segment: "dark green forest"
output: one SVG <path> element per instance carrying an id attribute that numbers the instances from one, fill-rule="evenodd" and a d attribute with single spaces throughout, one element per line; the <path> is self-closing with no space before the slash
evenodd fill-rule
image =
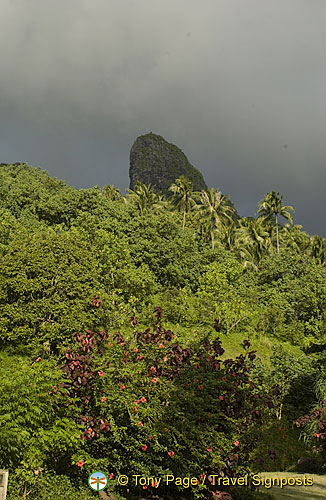
<path id="1" fill-rule="evenodd" d="M 139 182 L 124 195 L 112 185 L 78 190 L 28 164 L 0 165 L 0 468 L 9 470 L 9 500 L 84 500 L 99 497 L 88 487 L 88 476 L 99 469 L 109 478 L 106 490 L 111 499 L 169 498 L 218 499 L 225 490 L 232 500 L 269 497 L 249 488 L 213 484 L 212 475 L 237 478 L 263 471 L 297 471 L 324 474 L 326 460 L 326 240 L 317 235 L 311 236 L 293 223 L 294 210 L 279 193 L 272 191 L 257 203 L 257 214 L 241 218 L 230 198 L 215 188 L 194 192 L 190 181 L 182 176 L 171 185 L 168 197 Z M 178 477 L 197 477 L 200 483 L 188 487 L 175 483 L 165 486 L 135 484 L 133 476 L 162 477 L 168 474 Z M 130 478 L 128 486 L 119 484 L 122 473 Z"/>

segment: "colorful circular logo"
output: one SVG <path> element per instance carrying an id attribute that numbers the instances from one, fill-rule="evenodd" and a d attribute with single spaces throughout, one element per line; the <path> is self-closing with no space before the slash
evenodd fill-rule
<path id="1" fill-rule="evenodd" d="M 108 481 L 107 478 L 105 474 L 99 471 L 92 473 L 89 477 L 88 482 L 89 486 L 95 491 L 99 491 L 103 490 L 106 486 Z"/>

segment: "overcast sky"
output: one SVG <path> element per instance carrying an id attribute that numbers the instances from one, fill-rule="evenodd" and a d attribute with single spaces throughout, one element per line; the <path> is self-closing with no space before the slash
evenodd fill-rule
<path id="1" fill-rule="evenodd" d="M 258 202 L 270 190 L 280 191 L 284 196 L 284 202 L 295 207 L 295 222 L 311 233 L 326 236 L 325 209 L 326 162 L 326 0 L 0 0 L 0 162 L 24 161 L 41 168 L 77 187 L 114 184 L 123 190 L 129 186 L 129 151 L 136 137 L 150 131 L 159 134 L 182 149 L 192 164 L 201 170 L 208 185 L 230 195 L 241 215 L 254 215 Z"/>

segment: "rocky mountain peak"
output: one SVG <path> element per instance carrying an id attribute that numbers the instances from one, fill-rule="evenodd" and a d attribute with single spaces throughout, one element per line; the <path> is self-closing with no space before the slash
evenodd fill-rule
<path id="1" fill-rule="evenodd" d="M 178 178 L 182 175 L 188 178 L 192 181 L 194 190 L 197 191 L 207 188 L 206 184 L 202 175 L 198 169 L 191 165 L 186 156 L 176 145 L 169 143 L 161 136 L 151 132 L 140 136 L 135 141 L 130 152 L 130 167 L 129 171 L 130 183 L 130 188 L 133 190 L 138 180 L 147 185 L 151 184 L 156 191 L 161 191 L 165 193 L 171 194 L 168 190 L 169 186 Z"/>

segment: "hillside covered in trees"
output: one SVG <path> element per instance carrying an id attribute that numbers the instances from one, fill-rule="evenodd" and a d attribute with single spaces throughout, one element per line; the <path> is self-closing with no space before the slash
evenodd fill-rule
<path id="1" fill-rule="evenodd" d="M 88 476 L 98 469 L 109 477 L 107 489 L 116 498 L 190 498 L 217 499 L 223 490 L 233 499 L 264 498 L 248 488 L 231 488 L 204 480 L 215 475 L 237 478 L 260 471 L 295 470 L 299 458 L 305 455 L 307 472 L 322 472 L 326 462 L 326 239 L 308 234 L 292 222 L 293 207 L 287 206 L 280 193 L 270 192 L 257 205 L 257 213 L 249 218 L 240 217 L 230 199 L 215 188 L 194 192 L 190 180 L 182 176 L 169 187 L 170 196 L 155 192 L 152 188 L 139 182 L 124 196 L 113 185 L 78 190 L 27 164 L 1 165 L 0 174 L 0 469 L 10 470 L 9 500 L 24 498 L 51 500 L 96 498 L 87 484 Z M 165 486 L 135 484 L 130 478 L 128 489 L 117 481 L 120 474 L 204 478 L 201 484 L 188 487 L 175 483 Z"/>

